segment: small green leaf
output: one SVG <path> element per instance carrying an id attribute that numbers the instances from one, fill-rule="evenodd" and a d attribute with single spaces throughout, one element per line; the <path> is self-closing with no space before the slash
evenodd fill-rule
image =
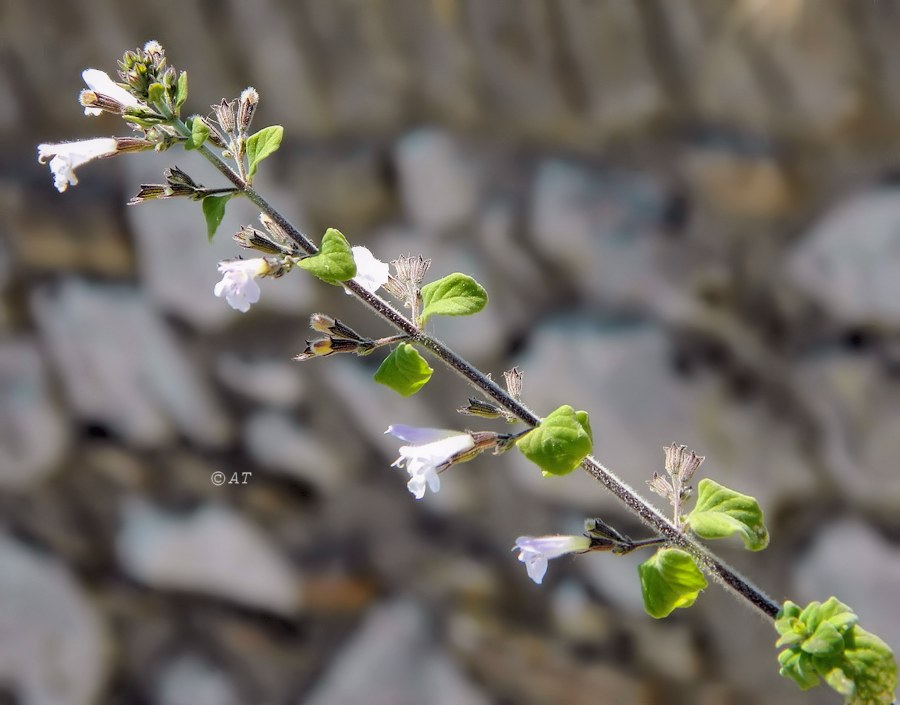
<path id="1" fill-rule="evenodd" d="M 488 300 L 488 296 L 484 288 L 470 276 L 460 273 L 453 273 L 441 279 L 426 285 L 421 289 L 423 306 L 419 321 L 420 326 L 425 324 L 432 315 L 457 316 L 471 315 L 478 312 L 484 308 Z"/>
<path id="2" fill-rule="evenodd" d="M 707 587 L 707 580 L 696 564 L 693 558 L 685 551 L 673 548 L 662 548 L 652 557 L 638 566 L 645 609 L 648 614 L 656 619 L 668 616 L 674 609 L 688 607 L 694 603 L 700 591 Z"/>
<path id="3" fill-rule="evenodd" d="M 377 383 L 385 385 L 405 397 L 411 396 L 427 383 L 431 377 L 433 370 L 426 361 L 413 346 L 407 343 L 403 343 L 393 350 L 380 366 L 373 378 Z"/>
<path id="4" fill-rule="evenodd" d="M 544 418 L 541 424 L 519 439 L 516 444 L 524 456 L 540 467 L 545 475 L 564 475 L 574 470 L 591 450 L 592 444 L 592 434 L 587 414 L 582 411 L 576 412 L 570 405 L 563 405 Z"/>
<path id="5" fill-rule="evenodd" d="M 147 90 L 148 98 L 148 103 L 152 106 L 158 105 L 163 103 L 165 98 L 165 88 L 162 83 L 157 82 L 149 85 Z"/>
<path id="6" fill-rule="evenodd" d="M 186 150 L 192 150 L 197 149 L 203 145 L 208 137 L 210 132 L 209 128 L 205 121 L 196 116 L 191 120 L 191 136 L 185 141 L 184 146 Z"/>
<path id="7" fill-rule="evenodd" d="M 208 241 L 212 240 L 224 216 L 226 205 L 232 194 L 220 196 L 208 196 L 202 199 L 202 208 L 204 216 L 206 220 L 207 227 Z"/>
<path id="8" fill-rule="evenodd" d="M 176 91 L 175 104 L 176 110 L 180 109 L 186 101 L 188 94 L 188 77 L 186 71 L 182 71 L 179 75 Z"/>
<path id="9" fill-rule="evenodd" d="M 350 245 L 340 231 L 329 227 L 323 237 L 319 252 L 315 255 L 304 259 L 299 262 L 299 266 L 325 282 L 336 285 L 353 278 L 356 274 L 356 266 Z"/>
<path id="10" fill-rule="evenodd" d="M 821 623 L 812 636 L 803 641 L 800 646 L 803 651 L 814 656 L 829 657 L 839 655 L 843 648 L 843 638 L 841 633 L 830 623 L 826 621 Z"/>
<path id="11" fill-rule="evenodd" d="M 764 549 L 768 544 L 769 536 L 763 521 L 763 514 L 756 499 L 725 487 L 709 479 L 704 479 L 699 482 L 697 504 L 687 518 L 690 527 L 698 536 L 708 539 L 724 538 L 738 532 L 748 550 L 757 551 Z"/>
<path id="12" fill-rule="evenodd" d="M 283 135 L 283 127 L 277 125 L 264 128 L 247 139 L 246 148 L 248 163 L 248 178 L 252 178 L 256 173 L 258 166 L 261 161 L 275 152 L 279 147 L 281 143 Z"/>
<path id="13" fill-rule="evenodd" d="M 845 703 L 852 705 L 887 705 L 892 702 L 897 683 L 897 666 L 890 648 L 881 639 L 861 628 L 856 622 L 856 614 L 847 606 L 831 596 L 825 603 L 813 602 L 801 609 L 789 600 L 776 617 L 775 628 L 782 635 L 775 646 L 788 646 L 778 654 L 781 675 L 794 680 L 803 690 L 816 685 L 820 676 L 835 690 L 845 696 Z"/>

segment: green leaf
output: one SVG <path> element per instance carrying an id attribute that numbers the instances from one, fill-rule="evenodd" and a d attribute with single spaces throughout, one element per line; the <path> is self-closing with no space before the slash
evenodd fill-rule
<path id="1" fill-rule="evenodd" d="M 208 196 L 202 199 L 202 208 L 204 216 L 206 220 L 208 240 L 212 240 L 224 216 L 226 204 L 233 194 L 219 196 Z"/>
<path id="2" fill-rule="evenodd" d="M 769 539 L 768 532 L 763 522 L 763 513 L 755 498 L 737 492 L 705 478 L 698 485 L 699 494 L 695 509 L 686 517 L 691 529 L 699 536 L 706 539 L 714 539 L 726 537 L 735 533 L 739 533 L 747 550 L 756 551 L 764 549 L 768 544 Z"/>
<path id="3" fill-rule="evenodd" d="M 315 255 L 304 259 L 299 262 L 299 266 L 325 282 L 336 285 L 353 278 L 356 274 L 356 266 L 350 245 L 340 231 L 330 228 L 324 233 L 319 252 Z"/>
<path id="4" fill-rule="evenodd" d="M 887 705 L 892 702 L 897 683 L 897 666 L 890 648 L 881 639 L 860 627 L 852 610 L 832 596 L 825 603 L 813 602 L 801 610 L 796 604 L 788 601 L 776 617 L 775 628 L 782 635 L 775 646 L 788 646 L 778 656 L 781 675 L 794 680 L 803 690 L 816 685 L 820 676 L 835 690 L 845 696 L 845 702 L 852 705 Z"/>
<path id="5" fill-rule="evenodd" d="M 247 139 L 246 148 L 248 160 L 248 178 L 252 179 L 256 172 L 259 164 L 262 160 L 274 153 L 279 147 L 281 143 L 283 135 L 283 127 L 277 125 L 264 128 Z"/>
<path id="6" fill-rule="evenodd" d="M 210 132 L 209 128 L 205 121 L 196 116 L 191 120 L 191 135 L 185 142 L 184 146 L 186 150 L 192 150 L 197 149 L 203 145 L 208 137 Z"/>
<path id="7" fill-rule="evenodd" d="M 457 316 L 471 315 L 478 312 L 484 308 L 488 300 L 488 296 L 484 288 L 470 276 L 460 273 L 453 273 L 441 279 L 426 285 L 421 289 L 423 305 L 422 312 L 419 318 L 419 325 L 423 326 L 432 315 Z"/>
<path id="8" fill-rule="evenodd" d="M 564 475 L 574 470 L 591 450 L 592 444 L 592 434 L 587 414 L 582 411 L 576 412 L 570 405 L 563 405 L 544 418 L 541 424 L 519 439 L 516 444 L 524 456 L 540 467 L 545 475 Z"/>
<path id="9" fill-rule="evenodd" d="M 182 71 L 179 75 L 176 91 L 175 102 L 176 110 L 180 109 L 186 101 L 188 94 L 188 77 L 186 71 Z"/>
<path id="10" fill-rule="evenodd" d="M 405 397 L 411 396 L 427 383 L 431 377 L 433 370 L 426 361 L 413 346 L 407 343 L 403 343 L 393 350 L 376 372 L 373 380 L 388 387 Z"/>
<path id="11" fill-rule="evenodd" d="M 662 548 L 652 557 L 638 566 L 645 609 L 648 614 L 656 619 L 668 616 L 674 609 L 688 607 L 694 603 L 700 591 L 707 587 L 707 580 L 696 564 L 693 558 L 685 551 L 673 548 Z"/>
<path id="12" fill-rule="evenodd" d="M 157 82 L 149 85 L 147 90 L 148 98 L 148 103 L 152 106 L 158 105 L 163 103 L 165 98 L 165 88 L 162 83 Z"/>

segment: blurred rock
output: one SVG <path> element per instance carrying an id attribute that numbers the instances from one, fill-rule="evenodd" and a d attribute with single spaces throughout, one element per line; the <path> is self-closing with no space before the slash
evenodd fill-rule
<path id="1" fill-rule="evenodd" d="M 16 272 L 21 276 L 30 273 L 40 274 L 78 271 L 102 276 L 123 277 L 132 275 L 135 264 L 127 234 L 110 205 L 112 200 L 82 186 L 79 200 L 67 201 L 60 200 L 60 194 L 53 191 L 51 196 L 45 196 L 36 190 L 0 177 L 0 225 L 8 242 L 9 256 L 16 266 Z M 51 176 L 47 167 L 43 166 L 44 173 L 49 188 Z"/>
<path id="2" fill-rule="evenodd" d="M 665 92 L 652 63 L 648 42 L 653 41 L 639 6 L 631 3 L 604 3 L 564 4 L 557 8 L 565 27 L 565 35 L 577 69 L 577 81 L 583 88 L 584 96 L 578 95 L 581 109 L 588 113 L 589 118 L 605 137 L 633 133 L 649 127 L 669 109 Z"/>
<path id="3" fill-rule="evenodd" d="M 874 362 L 866 357 L 833 351 L 823 353 L 805 362 L 798 371 L 797 378 L 821 427 L 820 440 L 832 479 L 847 497 L 894 514 L 900 502 L 900 476 L 897 472 L 897 459 L 900 455 L 900 438 L 896 432 L 900 421 L 900 383 L 884 374 Z"/>
<path id="4" fill-rule="evenodd" d="M 301 583 L 293 568 L 260 530 L 241 515 L 222 506 L 206 505 L 185 516 L 170 515 L 138 499 L 123 506 L 122 527 L 116 539 L 116 551 L 123 569 L 135 579 L 155 589 L 187 591 L 216 597 L 259 609 L 285 615 L 294 614 L 301 605 Z"/>
<path id="5" fill-rule="evenodd" d="M 158 446 L 170 441 L 175 428 L 200 445 L 217 447 L 226 443 L 230 435 L 229 422 L 209 387 L 166 324 L 133 287 L 97 284 L 71 279 L 54 286 L 35 288 L 32 298 L 32 308 L 46 346 L 64 385 L 68 400 L 76 415 L 84 421 L 102 425 L 137 446 Z"/>
<path id="6" fill-rule="evenodd" d="M 370 705 L 394 705 L 424 703 L 431 705 L 487 705 L 491 700 L 470 682 L 451 659 L 439 646 L 429 626 L 426 612 L 413 602 L 399 600 L 373 608 L 358 631 L 332 663 L 312 691 L 303 701 L 307 705 L 357 705 L 364 702 Z"/>
<path id="7" fill-rule="evenodd" d="M 870 323 L 897 326 L 900 322 L 900 279 L 896 276 L 900 263 L 900 190 L 885 188 L 849 197 L 826 213 L 794 249 L 787 263 L 789 272 L 797 285 L 842 323 Z"/>
<path id="8" fill-rule="evenodd" d="M 767 144 L 755 144 L 752 139 L 741 139 L 731 136 L 713 134 L 694 141 L 683 155 L 682 164 L 684 176 L 701 203 L 715 212 L 737 218 L 775 218 L 791 214 L 801 202 L 799 184 L 787 171 L 782 159 Z M 723 234 L 715 233 L 720 240 Z"/>
<path id="9" fill-rule="evenodd" d="M 347 483 L 348 471 L 346 463 L 342 462 L 342 454 L 339 449 L 346 444 L 342 442 L 336 447 L 283 413 L 272 411 L 257 411 L 246 420 L 243 430 L 243 441 L 248 455 L 259 465 L 272 471 L 302 480 L 328 493 L 336 492 Z"/>
<path id="10" fill-rule="evenodd" d="M 24 339 L 0 339 L 0 486 L 5 489 L 22 488 L 37 483 L 58 465 L 69 444 L 69 425 L 50 396 L 43 360 L 37 347 L 32 341 Z"/>
<path id="11" fill-rule="evenodd" d="M 792 564 L 794 590 L 790 598 L 802 605 L 814 600 L 823 601 L 832 595 L 848 605 L 860 616 L 860 626 L 877 634 L 896 652 L 900 646 L 900 616 L 896 608 L 896 596 L 900 587 L 900 547 L 889 542 L 864 521 L 858 518 L 845 517 L 830 520 L 814 534 L 812 543 L 804 555 Z"/>
<path id="12" fill-rule="evenodd" d="M 241 699 L 235 685 L 226 673 L 194 655 L 184 655 L 166 664 L 157 684 L 157 692 L 156 705 L 238 705 Z"/>
<path id="13" fill-rule="evenodd" d="M 577 643 L 588 645 L 602 644 L 614 635 L 613 617 L 609 610 L 588 595 L 584 587 L 574 580 L 567 580 L 554 589 L 549 603 L 556 630 L 560 635 Z"/>
<path id="14" fill-rule="evenodd" d="M 448 133 L 434 129 L 421 129 L 406 135 L 397 142 L 394 152 L 404 207 L 414 226 L 426 236 L 437 235 L 446 230 L 462 224 L 472 218 L 478 203 L 478 176 L 471 157 L 465 154 L 460 144 Z"/>
<path id="15" fill-rule="evenodd" d="M 304 398 L 306 385 L 304 377 L 296 364 L 281 358 L 246 358 L 224 351 L 216 364 L 216 371 L 219 381 L 228 389 L 257 404 L 279 408 L 288 408 L 298 405 Z"/>
<path id="16" fill-rule="evenodd" d="M 66 567 L 49 557 L 41 555 L 4 535 L 0 535 L 0 679 L 13 693 L 14 701 L 28 705 L 92 705 L 100 695 L 105 681 L 110 651 L 106 627 L 100 615 Z"/>
<path id="17" fill-rule="evenodd" d="M 599 554 L 585 556 L 578 560 L 576 566 L 591 586 L 597 591 L 619 612 L 633 616 L 637 619 L 645 618 L 646 614 L 637 571 L 639 565 L 649 557 L 643 552 L 637 551 L 623 556 L 615 556 Z M 592 494 L 602 493 L 605 500 L 609 493 L 594 481 L 590 480 L 594 486 Z M 644 486 L 637 485 L 636 490 L 646 497 L 656 497 L 644 491 Z M 609 521 L 616 513 L 602 515 Z M 632 538 L 645 538 L 644 533 L 636 534 Z M 666 508 L 659 506 L 664 512 Z"/>
<path id="18" fill-rule="evenodd" d="M 698 681 L 703 673 L 704 667 L 703 658 L 695 643 L 691 629 L 683 623 L 654 621 L 649 619 L 645 613 L 628 622 L 628 633 L 632 635 L 637 661 L 655 674 L 675 682 L 688 683 Z M 645 560 L 649 557 L 644 554 L 641 559 Z"/>
<path id="19" fill-rule="evenodd" d="M 534 246 L 549 260 L 560 268 L 560 274 L 568 279 L 572 285 L 605 306 L 652 306 L 652 302 L 660 297 L 660 274 L 656 267 L 658 245 L 656 241 L 667 200 L 666 192 L 659 181 L 647 175 L 593 170 L 574 162 L 551 160 L 541 164 L 534 177 L 531 234 Z"/>
<path id="20" fill-rule="evenodd" d="M 662 471 L 664 446 L 674 442 L 682 443 L 708 458 L 695 480 L 708 476 L 725 485 L 756 497 L 767 512 L 787 497 L 812 493 L 816 487 L 796 432 L 773 417 L 773 410 L 760 401 L 735 402 L 714 379 L 684 379 L 675 374 L 665 333 L 649 325 L 604 324 L 588 318 L 563 317 L 547 323 L 533 333 L 533 343 L 517 362 L 526 375 L 524 396 L 539 415 L 545 415 L 565 402 L 590 413 L 594 439 L 594 455 L 626 482 L 648 497 L 650 490 L 641 490 L 654 471 Z M 519 454 L 510 454 L 513 464 L 528 467 L 510 476 L 538 494 L 588 509 L 618 510 L 621 504 L 585 473 L 576 472 L 564 477 L 542 478 Z"/>

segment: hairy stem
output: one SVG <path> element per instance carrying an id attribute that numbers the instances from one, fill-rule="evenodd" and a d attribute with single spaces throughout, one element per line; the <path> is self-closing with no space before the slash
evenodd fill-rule
<path id="1" fill-rule="evenodd" d="M 593 457 L 588 455 L 582 463 L 582 468 L 610 491 L 669 543 L 690 553 L 701 566 L 728 590 L 771 620 L 781 608 L 779 604 L 699 542 L 684 532 L 611 471 Z M 523 422 L 533 427 L 541 423 L 541 419 L 526 406 L 508 394 L 504 389 L 441 342 L 419 330 L 413 321 L 407 318 L 382 298 L 369 292 L 352 280 L 343 284 L 368 307 L 454 370 L 468 382 Z M 211 150 L 204 146 L 199 151 L 254 203 L 264 213 L 274 220 L 295 242 L 305 252 L 311 255 L 318 252 L 318 248 L 285 218 Z"/>

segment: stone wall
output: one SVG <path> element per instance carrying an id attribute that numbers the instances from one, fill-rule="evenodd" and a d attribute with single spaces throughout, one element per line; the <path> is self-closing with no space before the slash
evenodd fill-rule
<path id="1" fill-rule="evenodd" d="M 434 321 L 436 333 L 495 377 L 515 363 L 525 371 L 525 400 L 541 414 L 565 402 L 591 411 L 597 456 L 635 487 L 661 466 L 662 446 L 676 440 L 706 455 L 709 475 L 761 499 L 773 539 L 765 554 L 722 553 L 780 601 L 841 597 L 898 650 L 900 625 L 893 597 L 900 588 L 900 380 L 900 197 L 895 146 L 900 140 L 900 3 L 831 0 L 558 0 L 329 0 L 134 4 L 8 0 L 0 10 L 0 245 L 0 615 L 0 683 L 10 702 L 71 705 L 126 702 L 205 705 L 240 703 L 806 703 L 826 696 L 802 694 L 776 674 L 774 632 L 713 585 L 689 612 L 658 623 L 643 615 L 633 559 L 598 555 L 557 561 L 540 589 L 529 582 L 509 549 L 517 535 L 577 531 L 583 517 L 599 515 L 636 537 L 645 531 L 587 476 L 545 480 L 519 456 L 484 457 L 445 474 L 441 493 L 415 503 L 391 463 L 397 448 L 381 434 L 388 422 L 475 427 L 452 413 L 471 392 L 440 369 L 424 393 L 406 401 L 370 383 L 373 359 L 289 360 L 303 348 L 308 313 L 327 310 L 372 336 L 387 333 L 340 292 L 295 275 L 264 284 L 261 303 L 242 316 L 212 296 L 216 262 L 239 254 L 228 235 L 256 214 L 236 203 L 211 246 L 196 204 L 170 202 L 124 207 L 126 199 L 173 162 L 209 186 L 217 176 L 188 154 L 128 155 L 82 168 L 79 185 L 60 196 L 35 157 L 35 144 L 120 131 L 113 118 L 84 119 L 76 102 L 83 67 L 111 70 L 122 51 L 156 38 L 191 79 L 190 105 L 197 112 L 253 83 L 263 94 L 257 123 L 285 125 L 286 142 L 258 179 L 260 190 L 311 235 L 333 225 L 383 259 L 414 252 L 434 259 L 432 274 L 469 271 L 489 289 L 491 305 L 474 319 Z M 215 486 L 210 477 L 219 472 L 242 483 Z"/>

